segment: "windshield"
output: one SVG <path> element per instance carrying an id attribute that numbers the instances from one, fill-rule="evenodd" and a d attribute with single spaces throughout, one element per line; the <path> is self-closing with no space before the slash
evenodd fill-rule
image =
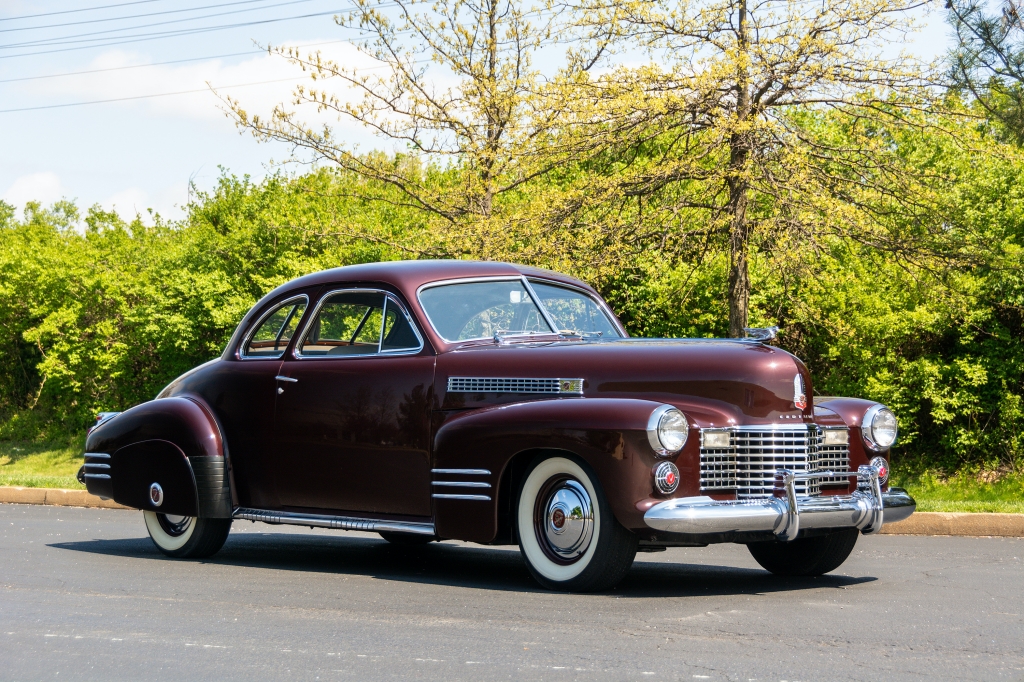
<path id="1" fill-rule="evenodd" d="M 531 285 L 546 310 L 561 332 L 617 338 L 620 334 L 595 300 L 582 292 L 575 290 L 530 279 Z"/>
<path id="2" fill-rule="evenodd" d="M 453 342 L 489 338 L 502 334 L 541 334 L 557 332 L 617 338 L 621 335 L 597 302 L 585 293 L 552 284 L 531 280 L 530 284 L 550 318 L 558 326 L 558 330 L 552 330 L 540 308 L 520 279 L 463 282 L 433 286 L 420 291 L 419 300 L 433 327 L 446 342 Z"/>
<path id="3" fill-rule="evenodd" d="M 516 279 L 456 283 L 431 287 L 420 292 L 419 297 L 422 306 L 435 330 L 446 341 L 450 342 L 494 337 L 498 333 L 514 334 L 551 333 L 551 329 L 521 281 Z"/>

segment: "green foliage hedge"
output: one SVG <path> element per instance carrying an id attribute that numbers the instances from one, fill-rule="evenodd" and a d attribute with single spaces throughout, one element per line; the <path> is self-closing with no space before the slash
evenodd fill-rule
<path id="1" fill-rule="evenodd" d="M 241 316 L 268 290 L 303 273 L 360 262 L 415 257 L 441 242 L 418 214 L 398 201 L 368 201 L 389 193 L 345 174 L 319 171 L 298 177 L 272 177 L 260 183 L 225 175 L 211 193 L 198 195 L 183 222 L 131 220 L 93 208 L 83 215 L 71 203 L 30 204 L 22 217 L 0 204 L 0 440 L 62 440 L 83 430 L 98 410 L 121 410 L 151 398 L 176 375 L 219 354 Z M 780 344 L 804 358 L 814 373 L 816 395 L 857 395 L 886 402 L 899 414 L 902 434 L 896 462 L 908 470 L 969 471 L 979 469 L 1021 469 L 1024 452 L 1024 257 L 1024 168 L 1011 158 L 947 154 L 934 142 L 927 159 L 955 179 L 945 199 L 955 220 L 948 232 L 1000 257 L 977 260 L 992 265 L 937 271 L 856 242 L 833 238 L 793 250 L 784 269 L 777 258 L 753 257 L 752 323 L 781 325 Z M 712 336 L 726 333 L 726 262 L 720 256 L 689 262 L 647 249 L 624 261 L 615 273 L 571 272 L 592 282 L 608 298 L 632 334 L 642 336 Z M 532 265 L 553 265 L 534 255 Z"/>

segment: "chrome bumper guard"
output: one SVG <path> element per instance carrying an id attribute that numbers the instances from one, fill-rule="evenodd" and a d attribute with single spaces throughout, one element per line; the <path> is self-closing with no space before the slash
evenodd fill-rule
<path id="1" fill-rule="evenodd" d="M 682 498 L 665 501 L 650 508 L 644 516 L 645 523 L 653 529 L 682 534 L 704 534 L 771 531 L 781 541 L 795 540 L 802 528 L 856 528 L 866 535 L 881 531 L 883 523 L 903 520 L 914 512 L 917 504 L 903 489 L 894 488 L 882 493 L 878 468 L 871 466 L 860 466 L 857 472 L 858 486 L 853 494 L 840 496 L 796 497 L 795 481 L 853 476 L 848 472 L 822 471 L 798 474 L 784 468 L 776 472 L 776 488 L 782 488 L 785 496 L 753 500 L 719 501 L 706 496 Z"/>

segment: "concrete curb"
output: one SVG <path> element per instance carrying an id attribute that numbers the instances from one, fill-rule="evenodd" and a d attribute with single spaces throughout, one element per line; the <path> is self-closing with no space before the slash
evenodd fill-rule
<path id="1" fill-rule="evenodd" d="M 905 535 L 993 536 L 998 537 L 1024 537 L 1024 514 L 994 513 L 964 513 L 918 512 L 902 522 L 883 525 L 882 534 Z M 116 503 L 112 500 L 104 500 L 83 490 L 13 487 L 0 487 L 0 503 L 48 505 L 116 509 L 132 509 Z"/>
<path id="2" fill-rule="evenodd" d="M 1024 514 L 1000 513 L 965 513 L 917 512 L 907 519 L 897 523 L 883 525 L 881 534 L 908 535 L 990 536 L 997 537 L 1024 537 Z"/>
<path id="3" fill-rule="evenodd" d="M 104 500 L 83 490 L 52 489 L 44 488 L 7 487 L 0 486 L 0 503 L 30 504 L 117 509 L 130 509 L 110 500 Z"/>

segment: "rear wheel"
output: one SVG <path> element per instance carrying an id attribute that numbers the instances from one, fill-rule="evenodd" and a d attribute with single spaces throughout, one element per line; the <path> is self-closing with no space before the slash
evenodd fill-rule
<path id="1" fill-rule="evenodd" d="M 563 457 L 550 457 L 536 462 L 526 476 L 519 493 L 516 517 L 520 548 L 530 572 L 539 583 L 550 589 L 573 591 L 594 591 L 608 589 L 619 583 L 632 565 L 638 547 L 638 538 L 618 523 L 613 514 L 597 479 L 585 464 Z"/>
<path id="2" fill-rule="evenodd" d="M 753 543 L 746 545 L 754 559 L 764 568 L 774 574 L 785 576 L 818 576 L 835 570 L 850 556 L 860 532 L 855 528 L 829 533 L 824 536 L 798 539 L 790 542 L 773 542 Z"/>
<path id="3" fill-rule="evenodd" d="M 168 556 L 179 558 L 201 558 L 210 556 L 219 551 L 227 539 L 231 524 L 231 519 L 217 519 L 170 515 L 149 511 L 144 511 L 146 526 L 152 540 L 159 550 Z"/>

